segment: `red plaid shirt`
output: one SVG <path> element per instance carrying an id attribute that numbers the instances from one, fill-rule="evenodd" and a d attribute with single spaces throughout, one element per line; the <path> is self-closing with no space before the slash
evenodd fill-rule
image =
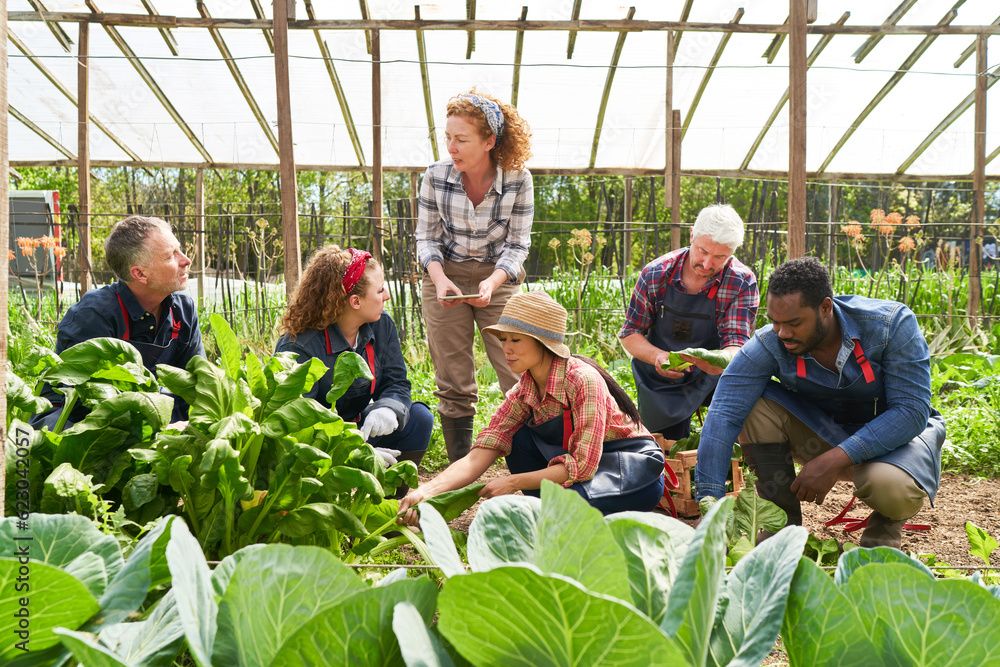
<path id="1" fill-rule="evenodd" d="M 619 408 L 598 371 L 584 361 L 554 357 L 544 391 L 540 392 L 529 372 L 523 373 L 518 384 L 510 390 L 488 427 L 481 431 L 474 446 L 495 450 L 505 456 L 510 453 L 513 434 L 525 424 L 537 425 L 562 415 L 566 405 L 572 410 L 574 430 L 570 438 L 567 454 L 550 460 L 549 465 L 563 463 L 570 474 L 563 487 L 591 479 L 597 470 L 605 441 L 637 437 L 651 437 L 646 429 L 630 420 Z"/>
<path id="2" fill-rule="evenodd" d="M 753 335 L 759 302 L 759 291 L 756 279 L 752 271 L 732 256 L 721 271 L 704 285 L 698 293 L 706 294 L 717 286 L 715 297 L 716 313 L 716 324 L 720 342 L 719 349 L 734 345 L 741 346 Z M 652 326 L 661 305 L 668 296 L 668 290 L 685 291 L 682 279 L 682 268 L 690 248 L 682 248 L 655 259 L 644 267 L 639 277 L 628 307 L 624 324 L 618 335 L 621 339 L 636 333 L 646 335 Z"/>

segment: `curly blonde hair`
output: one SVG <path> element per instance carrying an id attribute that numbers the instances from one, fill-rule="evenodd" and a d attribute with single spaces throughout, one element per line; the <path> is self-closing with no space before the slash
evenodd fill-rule
<path id="1" fill-rule="evenodd" d="M 499 104 L 504 116 L 504 127 L 499 140 L 490 152 L 491 159 L 505 171 L 523 169 L 525 163 L 532 155 L 530 148 L 530 139 L 532 135 L 529 125 L 519 114 L 516 108 L 490 95 L 478 92 L 473 88 L 468 93 L 479 95 Z M 493 133 L 482 110 L 466 99 L 462 99 L 461 94 L 450 99 L 447 105 L 447 117 L 462 116 L 471 119 L 477 127 L 481 138 L 488 139 Z"/>
<path id="2" fill-rule="evenodd" d="M 281 328 L 293 340 L 300 334 L 311 329 L 323 329 L 338 320 L 345 309 L 349 295 L 364 294 L 370 285 L 368 270 L 380 266 L 374 258 L 367 259 L 364 273 L 350 293 L 345 293 L 343 279 L 352 258 L 351 252 L 336 245 L 328 245 L 315 252 L 308 262 L 281 322 Z"/>

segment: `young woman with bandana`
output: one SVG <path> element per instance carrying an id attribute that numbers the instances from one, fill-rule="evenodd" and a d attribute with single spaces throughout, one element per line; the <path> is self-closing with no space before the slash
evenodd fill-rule
<path id="1" fill-rule="evenodd" d="M 534 211 L 532 179 L 524 164 L 530 157 L 530 128 L 514 108 L 488 95 L 471 92 L 452 97 L 447 106 L 446 143 L 450 157 L 430 165 L 421 185 L 416 236 L 419 259 L 425 271 L 422 290 L 422 308 L 427 327 L 428 344 L 435 370 L 437 406 L 449 461 L 455 462 L 470 451 L 477 393 L 476 368 L 473 350 L 475 332 L 496 323 L 509 297 L 520 292 Z M 507 392 L 519 379 L 506 365 L 501 346 L 493 336 L 482 336 L 490 363 L 496 371 L 501 390 Z"/>
<path id="2" fill-rule="evenodd" d="M 336 403 L 336 412 L 346 420 L 358 422 L 363 436 L 391 465 L 395 458 L 419 463 L 427 448 L 433 426 L 433 418 L 427 405 L 411 401 L 411 385 L 408 379 L 395 323 L 384 309 L 384 303 L 390 298 L 382 268 L 367 252 L 328 245 L 315 253 L 308 263 L 282 321 L 283 334 L 277 343 L 276 351 L 293 351 L 301 362 L 319 358 L 329 369 L 305 395 L 329 407 L 326 397 L 331 387 L 335 363 L 341 353 L 351 350 L 362 356 L 374 376 L 374 382 L 359 377 Z M 407 490 L 404 485 L 396 492 L 401 498 Z"/>

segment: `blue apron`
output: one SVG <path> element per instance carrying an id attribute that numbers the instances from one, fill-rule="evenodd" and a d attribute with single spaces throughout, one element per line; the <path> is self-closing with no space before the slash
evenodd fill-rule
<path id="1" fill-rule="evenodd" d="M 658 432 L 689 419 L 714 391 L 721 376 L 707 374 L 697 368 L 693 368 L 681 378 L 674 380 L 661 376 L 651 364 L 632 358 L 632 369 L 637 391 L 639 413 L 647 430 Z M 718 349 L 720 344 L 716 323 L 715 285 L 707 294 L 687 294 L 669 286 L 658 315 L 646 338 L 649 342 L 660 349 L 674 351 L 692 347 Z"/>
<path id="2" fill-rule="evenodd" d="M 662 450 L 651 438 L 640 437 L 607 441 L 603 442 L 603 451 L 595 476 L 589 480 L 575 483 L 572 487 L 588 500 L 612 496 L 620 496 L 638 491 L 658 482 L 664 470 L 665 461 Z M 562 416 L 552 418 L 538 425 L 527 425 L 533 441 L 539 451 L 548 461 L 566 454 L 570 436 L 573 430 L 571 411 L 567 408 Z"/>
<path id="3" fill-rule="evenodd" d="M 809 380 L 806 371 L 806 360 L 802 357 L 797 358 L 796 378 L 782 378 L 782 384 L 770 381 L 762 396 L 783 406 L 831 446 L 838 445 L 886 410 L 887 404 L 881 367 L 878 361 L 866 359 L 859 340 L 855 339 L 854 363 L 858 363 L 863 372 L 851 386 L 836 388 L 828 387 Z M 869 461 L 889 463 L 907 472 L 927 494 L 932 504 L 938 488 L 941 469 L 941 451 L 945 436 L 945 425 L 942 417 L 933 407 L 926 427 L 917 437 L 889 452 Z"/>

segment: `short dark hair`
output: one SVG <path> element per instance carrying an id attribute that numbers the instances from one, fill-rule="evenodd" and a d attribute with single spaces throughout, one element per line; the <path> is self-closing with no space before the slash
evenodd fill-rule
<path id="1" fill-rule="evenodd" d="M 768 279 L 767 292 L 769 296 L 781 297 L 796 293 L 800 294 L 802 305 L 816 310 L 827 297 L 833 298 L 833 290 L 830 276 L 825 266 L 813 256 L 789 260 L 778 266 Z"/>
<path id="2" fill-rule="evenodd" d="M 130 267 L 147 262 L 149 258 L 149 252 L 145 245 L 148 234 L 152 229 L 157 228 L 170 232 L 170 225 L 165 221 L 158 218 L 136 215 L 131 215 L 120 221 L 114 226 L 104 243 L 105 254 L 107 263 L 118 278 L 126 282 L 131 280 Z"/>

